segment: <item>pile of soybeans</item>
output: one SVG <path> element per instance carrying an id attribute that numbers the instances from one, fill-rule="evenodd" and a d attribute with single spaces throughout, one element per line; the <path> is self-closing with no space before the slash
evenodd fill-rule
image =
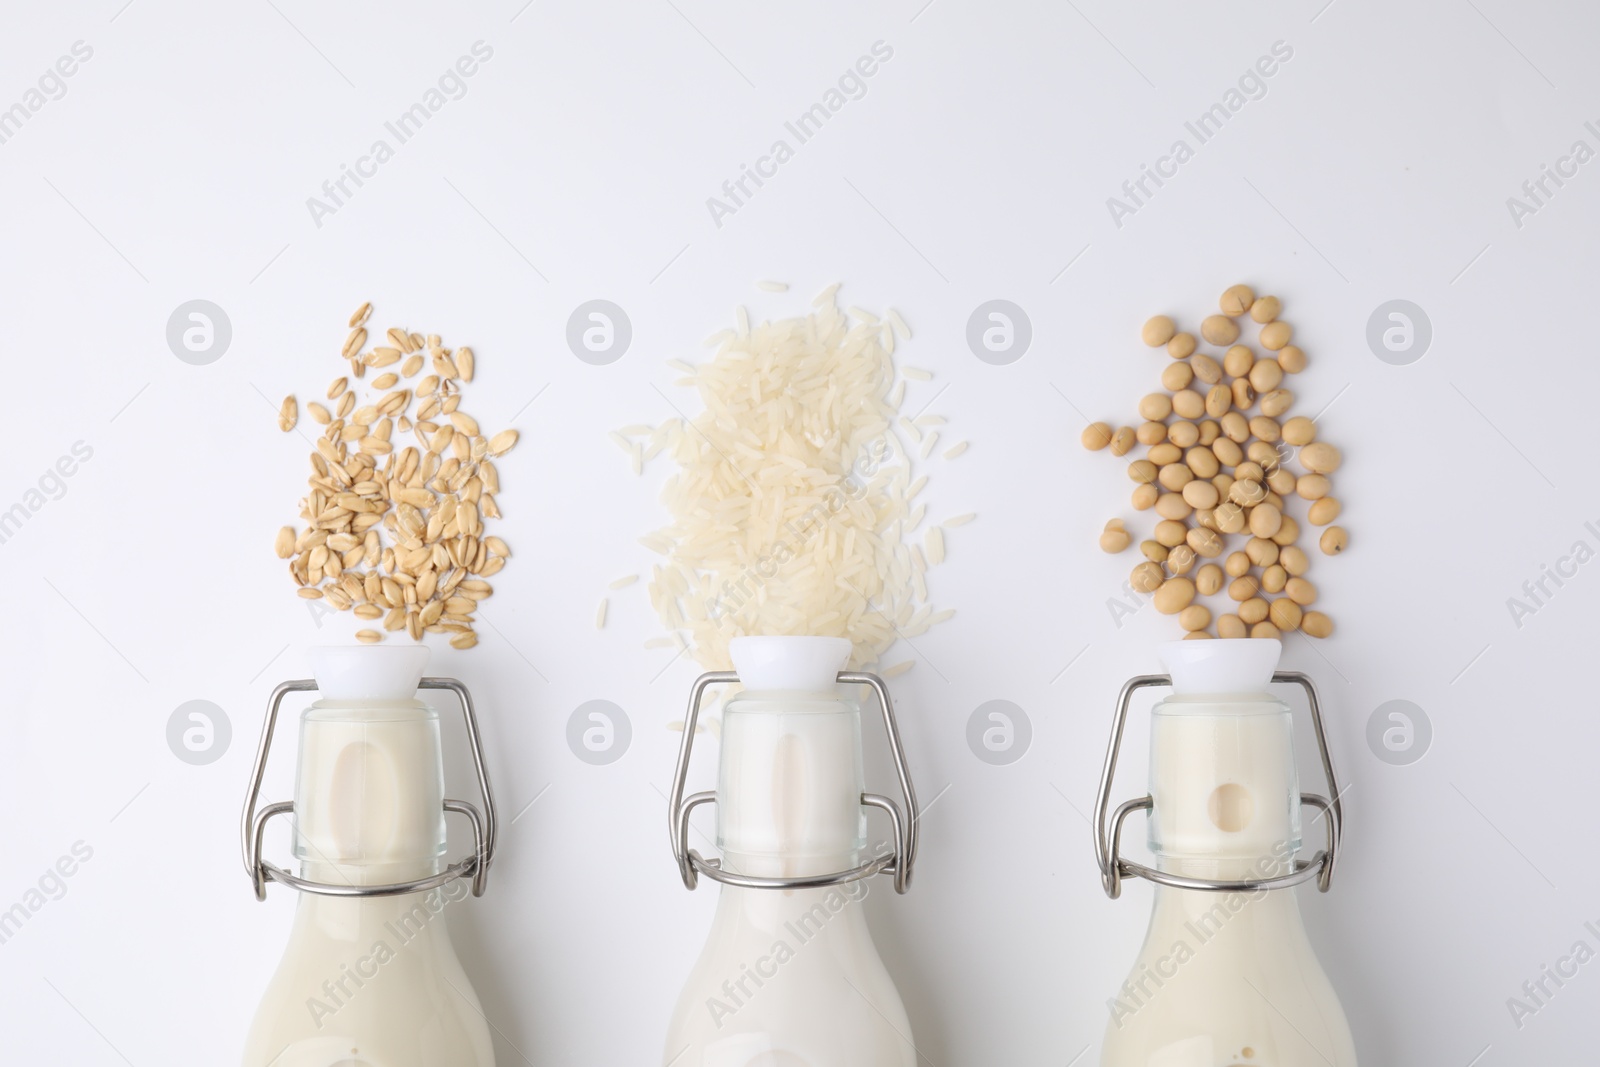
<path id="1" fill-rule="evenodd" d="M 1115 428 L 1107 422 L 1092 423 L 1082 434 L 1084 447 L 1125 457 L 1141 444 L 1148 451 L 1128 464 L 1134 509 L 1158 516 L 1150 537 L 1138 543 L 1145 560 L 1132 569 L 1131 584 L 1164 614 L 1176 615 L 1188 638 L 1277 638 L 1294 630 L 1319 639 L 1332 634 L 1333 622 L 1314 607 L 1319 591 L 1307 577 L 1311 557 L 1299 545 L 1302 524 L 1288 512 L 1296 496 L 1307 503 L 1306 522 L 1324 529 L 1317 544 L 1324 555 L 1337 555 L 1347 546 L 1347 532 L 1333 523 L 1342 511 L 1329 479 L 1343 461 L 1338 447 L 1320 440 L 1314 418 L 1289 415 L 1297 397 L 1283 382 L 1306 367 L 1307 355 L 1292 342 L 1293 328 L 1279 317 L 1282 301 L 1240 284 L 1222 293 L 1219 312 L 1201 320 L 1198 339 L 1163 314 L 1147 320 L 1141 332 L 1145 345 L 1164 349 L 1172 361 L 1160 374 L 1163 390 L 1146 395 L 1138 403 L 1139 424 Z M 1122 518 L 1108 521 L 1099 542 L 1106 552 L 1121 553 L 1134 543 Z M 1241 340 L 1241 317 L 1259 325 L 1258 352 Z M 1216 614 L 1199 599 L 1222 594 L 1233 610 Z M 1200 341 L 1224 350 L 1219 357 L 1200 351 Z"/>

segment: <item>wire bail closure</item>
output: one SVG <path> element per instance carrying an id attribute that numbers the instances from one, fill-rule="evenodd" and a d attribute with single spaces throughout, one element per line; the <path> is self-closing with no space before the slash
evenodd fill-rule
<path id="1" fill-rule="evenodd" d="M 241 822 L 241 836 L 245 867 L 258 901 L 265 901 L 267 883 L 275 881 L 300 891 L 336 897 L 375 897 L 394 896 L 435 889 L 457 878 L 471 878 L 473 896 L 482 896 L 495 849 L 497 818 L 474 707 L 467 687 L 456 678 L 424 677 L 419 681 L 418 690 L 448 690 L 457 696 L 461 704 L 485 814 L 470 802 L 446 799 L 442 809 L 467 816 L 473 830 L 473 853 L 436 874 L 405 882 L 374 885 L 332 884 L 301 878 L 263 859 L 264 830 L 271 817 L 294 812 L 294 802 L 276 802 L 257 808 L 277 718 L 284 697 L 292 692 L 318 691 L 314 679 L 285 681 L 275 688 L 270 698 Z"/>
<path id="2" fill-rule="evenodd" d="M 893 822 L 894 851 L 844 871 L 823 875 L 769 878 L 748 876 L 724 870 L 720 858 L 705 858 L 689 846 L 689 816 L 697 806 L 716 802 L 716 791 L 702 791 L 685 798 L 684 794 L 698 717 L 706 688 L 714 684 L 738 683 L 737 671 L 720 671 L 701 674 L 692 687 L 669 803 L 669 830 L 673 853 L 686 888 L 695 890 L 700 873 L 723 884 L 745 888 L 786 890 L 820 888 L 848 883 L 878 874 L 892 875 L 896 893 L 905 894 L 910 883 L 918 846 L 918 812 L 915 794 L 887 687 L 880 675 L 864 672 L 839 672 L 837 683 L 870 685 L 879 699 L 888 741 L 905 804 L 904 813 L 892 798 L 872 793 L 861 794 L 861 805 L 885 811 Z"/>
<path id="3" fill-rule="evenodd" d="M 1108 827 L 1107 816 L 1121 742 L 1133 693 L 1141 688 L 1172 685 L 1169 675 L 1140 675 L 1129 680 L 1121 690 L 1095 805 L 1095 850 L 1103 886 L 1110 899 L 1120 897 L 1123 877 L 1136 876 L 1167 887 L 1208 892 L 1238 892 L 1287 888 L 1316 878 L 1319 892 L 1329 890 L 1342 834 L 1341 793 L 1327 740 L 1317 692 L 1309 676 L 1301 672 L 1275 672 L 1272 683 L 1297 684 L 1306 692 L 1324 774 L 1331 798 L 1302 792 L 1300 802 L 1317 808 L 1328 819 L 1327 845 L 1309 860 L 1295 860 L 1293 871 L 1282 875 L 1254 879 L 1214 880 L 1179 876 L 1121 858 L 1122 823 L 1135 811 L 1151 811 L 1154 803 L 1150 795 L 1124 802 L 1116 808 Z"/>

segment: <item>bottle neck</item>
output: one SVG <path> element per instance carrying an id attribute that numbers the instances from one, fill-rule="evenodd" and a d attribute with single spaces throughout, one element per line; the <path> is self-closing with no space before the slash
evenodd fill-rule
<path id="1" fill-rule="evenodd" d="M 1153 805 L 1149 821 L 1150 846 L 1161 868 L 1175 873 L 1234 879 L 1262 877 L 1286 872 L 1300 846 L 1300 804 L 1292 741 L 1292 720 L 1287 706 L 1265 695 L 1255 697 L 1173 697 L 1160 703 L 1152 713 L 1150 787 Z"/>
<path id="2" fill-rule="evenodd" d="M 415 701 L 318 703 L 306 712 L 301 723 L 300 759 L 295 802 L 295 851 L 307 879 L 339 885 L 373 885 L 414 880 L 439 872 L 445 848 L 442 760 L 437 713 Z"/>
<path id="3" fill-rule="evenodd" d="M 718 796 L 718 840 L 728 870 L 761 877 L 795 877 L 830 873 L 854 866 L 864 846 L 863 780 L 859 707 L 831 693 L 787 691 L 748 691 L 729 703 L 724 715 Z"/>

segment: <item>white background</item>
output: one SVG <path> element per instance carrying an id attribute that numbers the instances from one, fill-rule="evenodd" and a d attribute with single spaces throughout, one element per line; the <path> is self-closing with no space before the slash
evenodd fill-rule
<path id="1" fill-rule="evenodd" d="M 1517 628 L 1505 602 L 1600 521 L 1591 426 L 1600 377 L 1591 339 L 1600 164 L 1590 163 L 1519 229 L 1505 202 L 1600 118 L 1596 11 L 1580 3 L 1307 1 L 1288 4 L 734 4 L 702 0 L 405 5 L 111 0 L 90 4 L 10 5 L 0 43 L 0 108 L 82 39 L 94 56 L 0 151 L 0 277 L 10 403 L 0 507 L 11 507 L 80 439 L 94 455 L 0 550 L 6 692 L 0 762 L 0 907 L 10 906 L 78 839 L 94 856 L 0 951 L 4 1062 L 160 1065 L 231 1063 L 286 937 L 295 897 L 278 886 L 258 905 L 240 868 L 235 825 L 266 696 L 276 681 L 306 674 L 305 645 L 348 636 L 349 617 L 316 625 L 269 549 L 303 489 L 307 441 L 274 426 L 278 398 L 320 394 L 354 306 L 478 351 L 471 406 L 488 425 L 515 422 L 523 443 L 503 464 L 503 534 L 513 547 L 477 651 L 436 653 L 432 671 L 463 677 L 478 695 L 505 824 L 488 897 L 451 910 L 451 929 L 493 1024 L 501 1064 L 658 1063 L 668 1013 L 707 929 L 714 891 L 685 892 L 667 854 L 664 795 L 693 664 L 641 645 L 660 632 L 639 586 L 613 596 L 606 630 L 591 622 L 610 579 L 647 568 L 663 463 L 636 479 L 605 431 L 673 414 L 654 386 L 693 410 L 667 368 L 747 304 L 756 315 L 786 315 L 841 278 L 846 302 L 900 309 L 917 332 L 900 357 L 937 373 L 907 400 L 946 415 L 967 456 L 928 464 L 933 513 L 977 512 L 929 583 L 956 618 L 889 657 L 919 661 L 893 688 L 928 815 L 913 893 L 874 892 L 870 916 L 928 1065 L 1094 1063 L 1106 1006 L 1142 939 L 1149 887 L 1111 903 L 1099 891 L 1087 822 L 1116 689 L 1176 627 L 1148 609 L 1118 629 L 1106 607 L 1133 563 L 1094 547 L 1106 518 L 1132 515 L 1120 463 L 1078 447 L 1083 415 L 1126 420 L 1166 359 L 1137 345 L 1138 323 L 1162 310 L 1195 322 L 1235 280 L 1280 294 L 1312 366 L 1294 385 L 1348 458 L 1336 479 L 1352 547 L 1313 569 L 1339 633 L 1315 648 L 1292 638 L 1284 658 L 1322 686 L 1346 791 L 1347 850 L 1334 893 L 1301 901 L 1367 1064 L 1569 1063 L 1592 1048 L 1600 964 L 1589 965 L 1518 1031 L 1505 1002 L 1600 920 L 1590 786 L 1599 736 L 1589 670 L 1600 574 L 1590 563 Z M 894 58 L 745 208 L 716 228 L 704 203 L 880 39 Z M 1120 230 L 1104 203 L 1280 39 L 1294 57 Z M 480 39 L 494 57 L 347 205 L 316 227 L 305 204 Z M 1033 347 L 1011 367 L 981 364 L 964 343 L 967 315 L 992 297 L 1017 301 L 1032 318 Z M 570 311 L 597 296 L 626 308 L 635 338 L 620 363 L 586 366 L 563 341 Z M 972 709 L 996 697 L 1022 705 L 1034 726 L 1031 750 L 1009 767 L 980 763 L 964 740 Z M 1431 350 L 1409 367 L 1380 363 L 1364 339 L 1372 310 L 1396 297 L 1417 302 L 1434 324 Z M 232 347 L 208 367 L 180 363 L 164 341 L 172 309 L 196 297 L 217 302 L 232 320 Z M 594 697 L 625 707 L 635 735 L 622 760 L 593 768 L 567 749 L 567 716 Z M 1367 748 L 1367 717 L 1392 698 L 1425 708 L 1435 737 L 1421 762 L 1391 767 Z M 164 740 L 168 715 L 192 698 L 227 709 L 232 745 L 208 767 L 180 763 Z M 1139 714 L 1117 797 L 1143 790 Z M 268 782 L 273 799 L 289 795 L 287 745 Z M 758 277 L 794 283 L 782 297 L 754 291 Z M 468 787 L 456 733 L 452 791 Z"/>

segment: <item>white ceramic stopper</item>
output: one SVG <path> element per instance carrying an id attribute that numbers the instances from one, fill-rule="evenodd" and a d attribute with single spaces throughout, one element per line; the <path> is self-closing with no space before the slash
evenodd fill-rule
<path id="1" fill-rule="evenodd" d="M 340 703 L 357 702 L 393 702 L 414 700 L 430 653 L 426 646 L 378 646 L 352 645 L 315 647 L 308 650 L 321 699 Z"/>
<path id="2" fill-rule="evenodd" d="M 1218 639 L 1212 640 L 1166 642 L 1159 647 L 1159 655 L 1171 678 L 1175 696 L 1222 696 L 1259 694 L 1267 691 L 1281 654 L 1281 642 L 1273 639 Z"/>
<path id="3" fill-rule="evenodd" d="M 744 636 L 731 639 L 729 646 L 730 657 L 745 689 L 820 692 L 832 693 L 839 672 L 844 669 L 853 646 L 847 638 L 811 636 Z"/>

